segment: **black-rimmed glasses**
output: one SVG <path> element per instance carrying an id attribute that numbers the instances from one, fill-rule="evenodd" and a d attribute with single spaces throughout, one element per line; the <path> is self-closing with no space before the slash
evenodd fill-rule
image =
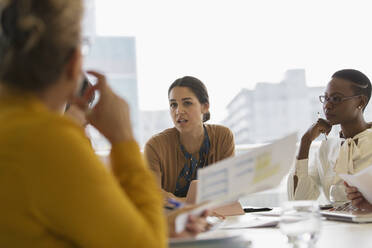
<path id="1" fill-rule="evenodd" d="M 319 96 L 319 98 L 320 102 L 324 104 L 325 103 L 329 102 L 333 104 L 338 104 L 344 101 L 355 97 L 359 97 L 361 95 L 347 96 L 349 97 L 335 96 L 330 96 L 330 97 L 323 95 Z"/>

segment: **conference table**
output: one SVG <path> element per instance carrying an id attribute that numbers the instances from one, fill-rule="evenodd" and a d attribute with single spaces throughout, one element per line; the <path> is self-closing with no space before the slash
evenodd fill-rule
<path id="1" fill-rule="evenodd" d="M 365 224 L 345 223 L 347 222 L 331 221 L 322 218 L 322 221 L 320 235 L 315 247 L 320 248 L 330 248 L 334 247 L 341 248 L 349 248 L 353 247 L 364 248 L 372 248 L 372 223 Z M 244 228 L 222 229 L 215 229 L 204 235 L 210 237 L 217 237 L 223 235 L 241 235 L 245 240 L 249 240 L 252 244 L 248 247 L 259 248 L 275 247 L 282 248 L 280 247 L 286 248 L 290 247 L 287 242 L 287 238 L 281 233 L 279 227 L 262 227 L 258 228 Z M 247 219 L 252 218 L 252 214 L 246 214 L 242 216 L 235 216 L 227 217 L 226 221 L 233 223 L 247 223 Z M 197 246 L 189 246 L 192 247 L 199 247 Z"/>

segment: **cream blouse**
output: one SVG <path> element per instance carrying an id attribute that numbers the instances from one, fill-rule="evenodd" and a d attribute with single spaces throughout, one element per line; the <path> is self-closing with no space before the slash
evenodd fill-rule
<path id="1" fill-rule="evenodd" d="M 327 200 L 329 201 L 329 191 L 332 184 L 342 184 L 343 180 L 337 175 L 342 174 L 352 174 L 356 173 L 372 164 L 372 129 L 366 129 L 366 130 L 356 135 L 352 138 L 345 139 L 339 138 L 330 138 L 322 142 L 314 157 L 310 162 L 310 167 L 309 164 L 309 159 L 295 160 L 295 170 L 289 175 L 288 182 L 288 198 L 291 200 L 316 200 L 320 194 L 320 188 L 322 189 Z M 296 190 L 294 190 L 294 175 L 297 175 L 298 179 Z"/>

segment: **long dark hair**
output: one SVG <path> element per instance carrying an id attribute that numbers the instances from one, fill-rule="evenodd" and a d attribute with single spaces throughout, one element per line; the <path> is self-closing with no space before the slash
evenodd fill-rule
<path id="1" fill-rule="evenodd" d="M 171 85 L 168 90 L 168 96 L 173 88 L 178 86 L 179 87 L 186 87 L 190 89 L 195 95 L 200 103 L 201 104 L 209 104 L 209 98 L 206 86 L 198 79 L 194 77 L 190 76 L 185 76 L 183 77 L 178 79 L 174 81 Z M 210 112 L 208 111 L 207 113 L 203 114 L 203 122 L 209 121 L 210 117 Z"/>

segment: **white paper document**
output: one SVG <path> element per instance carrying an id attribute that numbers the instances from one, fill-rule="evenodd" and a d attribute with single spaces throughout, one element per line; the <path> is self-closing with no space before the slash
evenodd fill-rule
<path id="1" fill-rule="evenodd" d="M 372 166 L 370 166 L 352 175 L 346 174 L 340 174 L 339 176 L 351 186 L 357 187 L 358 189 L 369 202 L 372 203 Z"/>
<path id="2" fill-rule="evenodd" d="M 218 226 L 218 229 L 238 229 L 249 228 L 270 227 L 276 227 L 279 222 L 280 218 L 278 217 L 271 217 L 257 216 L 253 214 L 251 215 L 246 215 L 242 216 L 237 220 L 234 219 L 230 221 L 230 220 L 225 221 Z"/>
<path id="3" fill-rule="evenodd" d="M 297 134 L 292 134 L 271 144 L 256 148 L 248 152 L 219 162 L 211 166 L 198 170 L 198 178 L 199 182 L 197 190 L 197 203 L 208 201 L 221 200 L 225 199 L 227 201 L 236 200 L 241 196 L 273 188 L 279 185 L 283 177 L 288 173 L 290 168 L 293 163 L 296 148 Z"/>
<path id="4" fill-rule="evenodd" d="M 208 203 L 188 213 L 183 214 L 177 217 L 176 222 L 176 232 L 183 231 L 188 214 L 200 214 L 203 210 L 224 204 L 225 203 L 238 200 L 242 196 L 273 188 L 279 185 L 284 176 L 288 174 L 294 159 L 296 147 L 297 135 L 293 134 L 276 141 L 274 143 L 255 148 L 246 153 L 238 155 L 234 157 L 226 159 L 208 167 L 198 170 L 197 203 L 201 203 L 208 202 Z"/>

